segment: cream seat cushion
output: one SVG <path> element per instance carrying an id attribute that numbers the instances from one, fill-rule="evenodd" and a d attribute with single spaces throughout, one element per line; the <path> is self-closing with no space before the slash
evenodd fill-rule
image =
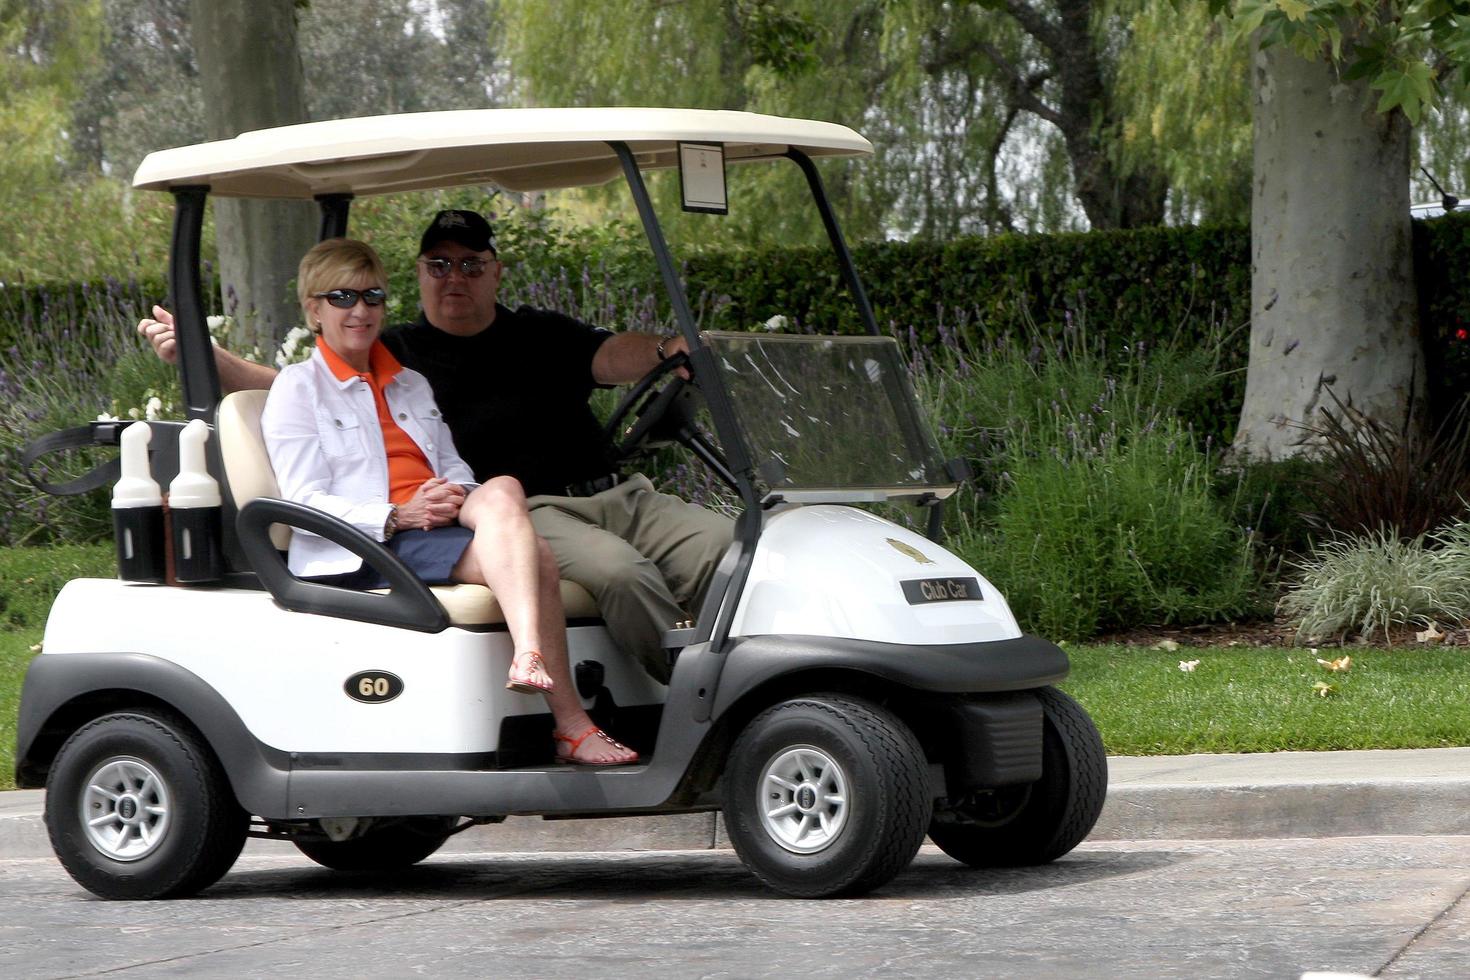
<path id="1" fill-rule="evenodd" d="M 217 410 L 216 427 L 227 487 L 237 509 L 257 497 L 279 497 L 279 491 L 261 433 L 260 419 L 268 392 L 263 389 L 232 392 L 222 400 Z M 431 587 L 431 591 L 445 609 L 453 625 L 467 626 L 504 624 L 505 620 L 500 604 L 490 589 L 482 585 L 457 584 Z M 564 580 L 559 585 L 567 619 L 599 618 L 600 614 L 593 598 L 582 586 Z M 282 525 L 274 525 L 271 532 L 272 543 L 281 551 L 289 547 L 290 529 Z"/>
<path id="2" fill-rule="evenodd" d="M 502 624 L 506 621 L 499 600 L 488 587 L 471 584 L 430 586 L 432 592 L 447 612 L 452 624 L 463 626 Z M 560 584 L 561 596 L 567 620 L 599 618 L 600 614 L 593 597 L 582 587 L 575 583 L 563 580 Z"/>

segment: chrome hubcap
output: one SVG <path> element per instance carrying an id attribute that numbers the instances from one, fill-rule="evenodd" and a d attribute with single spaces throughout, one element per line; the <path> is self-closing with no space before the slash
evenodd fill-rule
<path id="1" fill-rule="evenodd" d="M 845 773 L 833 758 L 815 746 L 799 745 L 783 751 L 768 762 L 759 783 L 757 805 L 763 826 L 769 835 L 786 850 L 801 854 L 815 853 L 831 845 L 845 826 L 849 810 L 849 794 Z"/>
<path id="2" fill-rule="evenodd" d="M 81 823 L 91 844 L 101 853 L 114 860 L 127 862 L 141 859 L 154 851 L 164 839 L 170 823 L 170 797 L 165 783 L 153 768 L 139 759 L 128 757 L 118 757 L 102 762 L 88 778 L 80 799 Z"/>

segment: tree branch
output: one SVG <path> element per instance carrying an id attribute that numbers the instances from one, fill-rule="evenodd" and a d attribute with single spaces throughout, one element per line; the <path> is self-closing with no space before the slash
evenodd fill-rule
<path id="1" fill-rule="evenodd" d="M 1061 26 L 1052 22 L 1041 12 L 1022 0 L 1002 0 L 1001 5 L 1024 30 L 1052 53 L 1054 57 L 1060 59 L 1068 53 L 1065 33 Z"/>
<path id="2" fill-rule="evenodd" d="M 1049 68 L 1026 76 L 993 45 L 985 41 L 977 41 L 975 47 L 983 54 L 1003 73 L 1015 106 L 1032 113 L 1054 125 L 1061 126 L 1062 120 L 1060 113 L 1040 99 L 1035 93 L 1036 88 L 1053 75 Z"/>

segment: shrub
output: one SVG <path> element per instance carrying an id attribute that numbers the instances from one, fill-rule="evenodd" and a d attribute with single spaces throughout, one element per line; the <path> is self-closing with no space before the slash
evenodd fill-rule
<path id="1" fill-rule="evenodd" d="M 1177 419 L 1179 406 L 1208 393 L 1220 381 L 1210 347 L 1111 350 L 1089 339 L 1079 326 L 1061 342 L 993 343 L 971 355 L 958 341 L 948 344 L 917 377 L 932 418 L 954 420 L 939 429 L 947 451 L 966 455 L 978 473 L 975 490 L 956 503 L 952 525 L 953 547 L 997 584 L 1026 628 L 1057 638 L 1083 638 L 1107 629 L 1144 622 L 1200 621 L 1239 614 L 1255 607 L 1255 583 L 1249 543 L 1215 495 L 1209 457 Z"/>
<path id="2" fill-rule="evenodd" d="M 1152 429 L 1139 429 L 1097 442 L 1073 454 L 1013 456 L 1007 481 L 997 497 L 993 530 L 981 534 L 972 546 L 982 567 L 1007 595 L 1019 619 L 1034 631 L 1058 638 L 1086 638 L 1104 630 L 1145 623 L 1201 622 L 1239 614 L 1253 607 L 1253 582 L 1248 539 L 1226 517 L 1213 497 L 1208 461 L 1176 423 L 1164 419 Z"/>
<path id="3" fill-rule="evenodd" d="M 1232 522 L 1247 529 L 1251 535 L 1259 562 L 1277 564 L 1283 556 L 1305 554 L 1311 547 L 1310 525 L 1306 519 L 1313 511 L 1315 504 L 1310 495 L 1313 486 L 1325 478 L 1323 464 L 1304 457 L 1283 460 L 1250 462 L 1216 480 L 1217 497 L 1228 509 Z"/>
<path id="4" fill-rule="evenodd" d="M 1320 439 L 1324 478 L 1305 486 L 1313 505 L 1305 517 L 1320 529 L 1391 533 L 1408 542 L 1465 515 L 1470 493 L 1470 417 L 1463 397 L 1432 431 L 1423 431 L 1407 419 L 1396 431 L 1344 404 L 1329 390 L 1336 412 L 1321 409 L 1319 421 L 1301 426 Z M 1416 414 L 1411 403 L 1409 417 Z"/>
<path id="5" fill-rule="evenodd" d="M 109 536 L 111 519 L 105 490 L 67 499 L 48 496 L 35 489 L 23 475 L 20 462 L 24 445 L 38 436 L 117 412 L 117 395 L 129 398 L 136 374 L 118 373 L 114 367 L 127 351 L 141 353 L 141 343 L 133 330 L 138 310 L 153 300 L 138 283 L 110 282 L 96 288 L 50 290 L 44 287 L 27 293 L 22 303 L 14 293 L 4 299 L 14 302 L 6 312 L 18 326 L 13 330 L 0 375 L 0 524 L 0 543 L 42 543 L 48 541 L 95 541 Z M 97 449 L 47 457 L 36 465 L 38 475 L 55 482 L 79 476 L 116 452 Z M 151 369 L 154 377 L 165 376 L 172 370 L 162 366 Z"/>
<path id="6" fill-rule="evenodd" d="M 1470 615 L 1470 529 L 1459 523 L 1436 539 L 1421 535 L 1407 541 L 1383 528 L 1364 536 L 1335 538 L 1314 548 L 1310 556 L 1299 563 L 1300 581 L 1285 593 L 1278 610 L 1298 626 L 1298 641 L 1334 637 L 1341 639 L 1353 628 L 1366 638 L 1381 631 L 1387 641 L 1392 626 L 1460 621 Z"/>

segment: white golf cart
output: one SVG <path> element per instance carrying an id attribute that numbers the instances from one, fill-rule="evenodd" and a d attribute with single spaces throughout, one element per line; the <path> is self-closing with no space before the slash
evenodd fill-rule
<path id="1" fill-rule="evenodd" d="M 730 112 L 650 109 L 470 110 L 349 119 L 280 128 L 149 155 L 134 185 L 172 193 L 177 202 L 170 270 L 187 417 L 209 424 L 208 465 L 224 496 L 218 579 L 181 585 L 88 579 L 70 582 L 57 598 L 21 695 L 16 783 L 47 789 L 46 821 L 57 856 L 77 881 L 100 897 L 134 899 L 193 894 L 226 874 L 249 836 L 287 840 L 330 869 L 391 872 L 426 858 L 457 830 L 514 815 L 605 817 L 721 810 L 741 861 L 779 892 L 810 897 L 857 894 L 884 884 L 908 864 L 925 838 L 972 867 L 1045 863 L 1073 849 L 1091 829 L 1103 804 L 1107 771 L 1100 737 L 1082 708 L 1052 686 L 1068 674 L 1068 658 L 1055 644 L 1022 634 L 1003 597 L 975 569 L 927 538 L 851 505 L 904 500 L 937 510 L 962 475 L 943 459 L 919 411 L 896 342 L 880 335 L 811 158 L 871 153 L 868 141 L 839 125 Z M 512 648 L 494 597 L 480 586 L 424 587 L 382 546 L 328 515 L 279 499 L 257 427 L 264 391 L 220 396 L 200 288 L 199 241 L 207 195 L 318 200 L 323 238 L 345 233 L 352 198 L 402 190 L 492 183 L 513 191 L 595 184 L 625 177 L 690 353 L 691 383 L 665 365 L 635 387 L 608 425 L 623 451 L 680 441 L 717 472 L 744 508 L 704 604 L 665 637 L 674 670 L 666 689 L 611 645 L 589 595 L 564 583 L 571 657 L 579 690 L 595 717 L 644 754 L 639 764 L 597 770 L 553 764 L 550 717 L 540 699 L 503 689 Z M 868 335 L 841 337 L 699 332 L 640 172 L 682 165 L 689 207 L 719 209 L 725 164 L 786 161 L 804 173 Z M 293 579 L 281 554 L 291 527 L 330 537 L 382 568 L 393 587 L 379 595 Z M 153 424 L 149 459 L 160 485 L 177 472 L 182 422 Z M 89 438 L 116 443 L 121 426 L 98 422 Z M 702 402 L 715 437 L 706 439 L 693 419 Z"/>

